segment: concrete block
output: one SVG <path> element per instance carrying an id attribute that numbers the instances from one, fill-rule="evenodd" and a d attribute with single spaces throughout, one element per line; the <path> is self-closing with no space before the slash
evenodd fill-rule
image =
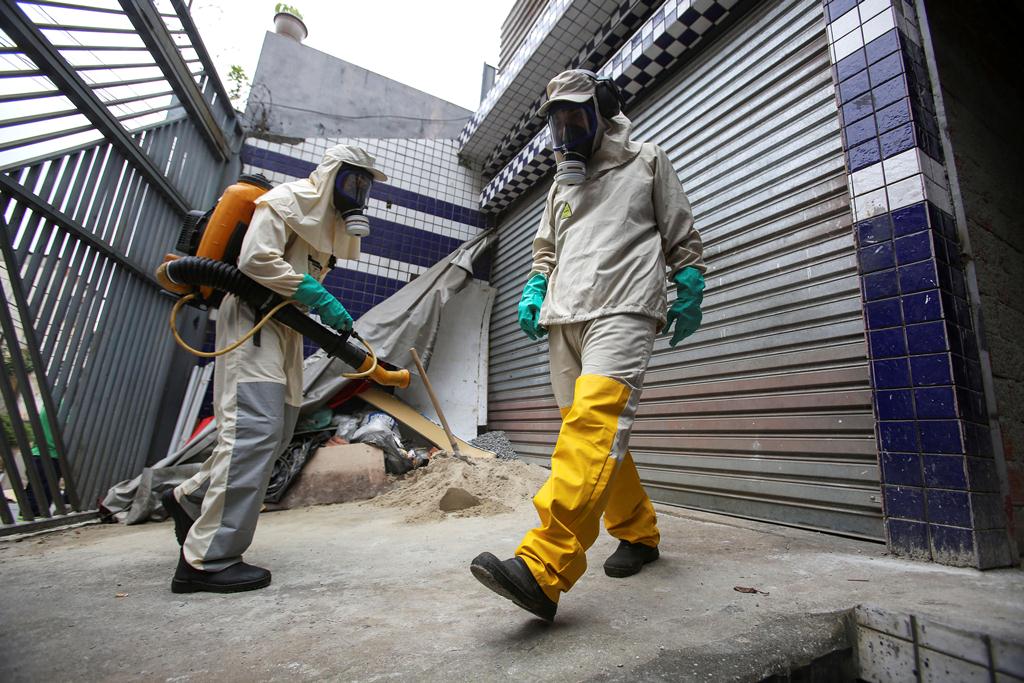
<path id="1" fill-rule="evenodd" d="M 920 648 L 921 668 L 921 681 L 925 683 L 944 683 L 950 681 L 957 681 L 961 683 L 986 683 L 991 680 L 987 667 L 926 648 Z"/>
<path id="2" fill-rule="evenodd" d="M 913 638 L 910 619 L 908 616 L 894 613 L 871 605 L 858 605 L 853 612 L 857 625 L 862 626 L 909 641 Z"/>
<path id="3" fill-rule="evenodd" d="M 281 501 L 280 507 L 286 509 L 316 505 L 332 504 L 372 498 L 387 487 L 383 450 L 366 444 L 348 444 L 321 447 L 314 453 Z"/>
<path id="4" fill-rule="evenodd" d="M 859 678 L 870 683 L 899 683 L 916 680 L 914 648 L 912 642 L 893 637 L 862 626 L 856 626 L 855 646 Z"/>
<path id="5" fill-rule="evenodd" d="M 1024 681 L 1024 644 L 1017 642 L 1013 642 L 994 637 L 991 641 L 994 667 L 998 672 Z"/>
<path id="6" fill-rule="evenodd" d="M 988 664 L 988 647 L 980 634 L 969 632 L 926 619 L 921 619 L 917 621 L 918 642 L 922 647 L 961 659 L 986 668 Z"/>

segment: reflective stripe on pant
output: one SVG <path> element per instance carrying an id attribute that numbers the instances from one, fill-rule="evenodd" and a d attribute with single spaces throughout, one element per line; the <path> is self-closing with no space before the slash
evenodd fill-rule
<path id="1" fill-rule="evenodd" d="M 556 601 L 560 593 L 569 590 L 586 570 L 586 551 L 598 537 L 602 512 L 609 532 L 619 539 L 656 546 L 660 539 L 653 509 L 628 452 L 628 442 L 655 334 L 655 320 L 635 315 L 616 315 L 576 324 L 553 326 L 549 329 L 551 376 L 555 397 L 564 419 L 552 456 L 550 477 L 533 500 L 542 524 L 528 533 L 515 553 L 524 560 L 549 598 Z"/>
<path id="2" fill-rule="evenodd" d="M 302 358 L 301 335 L 272 321 L 261 330 L 259 347 L 251 341 L 231 353 L 218 357 L 214 385 L 214 410 L 218 425 L 218 440 L 213 452 L 196 475 L 176 488 L 175 495 L 183 502 L 208 485 L 202 501 L 200 514 L 189 533 L 183 548 L 186 561 L 199 570 L 218 571 L 238 562 L 251 543 L 275 460 L 291 440 L 301 401 Z M 221 346 L 238 338 L 253 326 L 252 314 L 233 297 L 226 297 L 218 312 L 216 339 Z"/>

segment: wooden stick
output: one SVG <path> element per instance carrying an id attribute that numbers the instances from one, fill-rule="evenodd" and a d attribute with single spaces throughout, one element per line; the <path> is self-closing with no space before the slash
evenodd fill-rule
<path id="1" fill-rule="evenodd" d="M 443 428 L 451 446 L 451 452 L 456 456 L 460 455 L 458 443 L 451 431 L 440 404 L 433 390 L 427 375 L 425 369 L 415 348 L 410 348 L 410 352 L 420 375 L 423 381 L 429 397 L 439 417 Z"/>

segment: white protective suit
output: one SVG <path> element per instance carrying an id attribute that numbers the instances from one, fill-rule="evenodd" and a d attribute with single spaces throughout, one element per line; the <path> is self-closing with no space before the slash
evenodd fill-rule
<path id="1" fill-rule="evenodd" d="M 254 339 L 216 360 L 214 383 L 214 409 L 219 431 L 217 445 L 198 473 L 175 489 L 175 496 L 189 512 L 200 511 L 183 547 L 185 560 L 196 569 L 218 572 L 240 561 L 251 542 L 275 459 L 290 442 L 302 399 L 302 337 L 297 331 L 271 320 Z M 333 206 L 334 179 L 343 162 L 368 169 L 378 181 L 387 179 L 374 165 L 374 159 L 360 148 L 340 144 L 328 150 L 320 166 L 306 179 L 280 185 L 260 197 L 241 249 L 237 267 L 250 278 L 285 297 L 292 297 L 307 273 L 321 282 L 327 273 L 332 254 L 339 259 L 358 259 L 360 239 L 346 235 L 344 222 Z M 247 333 L 257 322 L 251 309 L 232 295 L 226 295 L 219 307 L 216 328 L 217 346 L 224 346 Z"/>
<path id="2" fill-rule="evenodd" d="M 533 246 L 532 276 L 538 272 L 549 278 L 539 320 L 549 333 L 551 382 L 563 422 L 552 456 L 550 477 L 533 499 L 541 524 L 526 534 L 517 551 L 550 601 L 569 590 L 586 570 L 586 551 L 598 537 L 602 515 L 608 532 L 623 541 L 657 547 L 660 537 L 654 512 L 627 447 L 657 329 L 666 323 L 666 278 L 689 265 L 705 272 L 702 242 L 694 227 L 689 203 L 667 155 L 655 144 L 630 141 L 630 121 L 621 113 L 608 120 L 598 148 L 588 162 L 586 182 L 571 187 L 553 183 Z M 591 82 L 567 73 L 553 79 L 547 94 L 557 100 L 561 82 L 570 84 L 568 100 L 578 102 L 593 94 Z M 572 82 L 582 82 L 584 87 L 571 91 Z"/>

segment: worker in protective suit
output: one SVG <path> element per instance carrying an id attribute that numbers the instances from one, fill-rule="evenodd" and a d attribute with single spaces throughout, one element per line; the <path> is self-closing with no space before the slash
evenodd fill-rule
<path id="1" fill-rule="evenodd" d="M 272 319 L 253 339 L 216 360 L 214 383 L 214 411 L 219 429 L 216 447 L 196 475 L 162 496 L 164 505 L 175 520 L 175 530 L 183 549 L 172 582 L 172 592 L 234 592 L 262 588 L 271 582 L 271 571 L 242 562 L 242 555 L 250 545 L 276 457 L 290 442 L 302 400 L 302 335 Z M 371 156 L 357 146 L 339 145 L 328 149 L 323 160 L 309 178 L 280 185 L 260 197 L 238 257 L 238 268 L 254 281 L 317 312 L 322 323 L 340 332 L 351 331 L 353 320 L 342 304 L 320 284 L 336 259 L 359 259 L 361 236 L 369 230 L 364 210 L 373 180 L 387 180 Z M 219 307 L 216 328 L 218 347 L 237 339 L 253 328 L 261 316 L 233 295 L 226 295 Z"/>
<path id="2" fill-rule="evenodd" d="M 541 114 L 546 114 L 558 168 L 533 245 L 532 268 L 518 308 L 520 326 L 531 339 L 549 336 L 551 383 L 563 422 L 552 454 L 550 477 L 533 499 L 541 524 L 527 533 L 512 558 L 504 561 L 484 552 L 471 563 L 471 571 L 485 586 L 545 620 L 553 620 L 560 594 L 569 590 L 586 570 L 586 551 L 597 539 L 602 514 L 607 531 L 621 542 L 603 566 L 610 577 L 626 577 L 658 558 L 659 533 L 654 510 L 628 450 L 629 437 L 656 333 L 676 327 L 669 343 L 674 346 L 700 326 L 703 285 L 703 250 L 685 193 L 666 153 L 655 144 L 630 140 L 631 122 L 621 113 L 615 85 L 587 71 L 570 70 L 551 79 Z M 668 307 L 665 284 L 670 277 L 677 287 L 676 301 Z"/>

